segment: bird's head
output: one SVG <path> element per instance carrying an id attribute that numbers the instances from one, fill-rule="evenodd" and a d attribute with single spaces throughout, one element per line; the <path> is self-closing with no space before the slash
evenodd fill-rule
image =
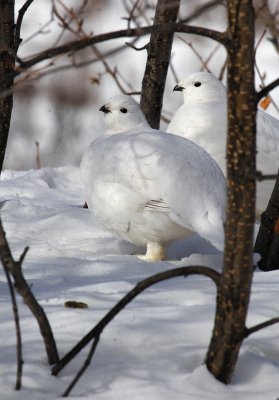
<path id="1" fill-rule="evenodd" d="M 205 102 L 214 102 L 225 101 L 226 97 L 226 87 L 213 75 L 207 72 L 198 72 L 193 74 L 192 74 L 180 82 L 174 87 L 173 91 L 179 91 L 183 92 L 184 103 Z"/>
<path id="2" fill-rule="evenodd" d="M 142 128 L 146 128 L 150 129 L 145 117 L 139 106 L 134 99 L 129 96 L 125 95 L 119 95 L 110 99 L 107 103 L 102 106 L 99 110 L 104 113 L 105 121 L 107 128 L 107 134 L 113 134 L 123 132 L 131 129 Z"/>

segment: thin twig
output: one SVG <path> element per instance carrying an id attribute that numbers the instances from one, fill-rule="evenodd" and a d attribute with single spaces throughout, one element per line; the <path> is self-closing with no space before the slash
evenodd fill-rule
<path id="1" fill-rule="evenodd" d="M 40 149 L 40 145 L 38 141 L 35 142 L 36 148 L 36 169 L 40 169 L 42 165 L 41 164 Z"/>
<path id="2" fill-rule="evenodd" d="M 9 289 L 12 303 L 13 315 L 14 315 L 15 327 L 17 343 L 17 368 L 16 379 L 15 390 L 19 390 L 21 389 L 22 381 L 23 359 L 22 352 L 22 345 L 21 334 L 20 323 L 17 305 L 16 298 L 14 290 L 9 271 L 4 264 L 3 262 L 2 265 L 5 273 Z"/>
<path id="3" fill-rule="evenodd" d="M 15 85 L 21 84 L 25 81 L 28 81 L 28 83 L 32 80 L 37 80 L 45 77 L 46 76 L 60 72 L 65 70 L 82 68 L 97 62 L 101 62 L 99 58 L 91 58 L 93 59 L 86 60 L 79 63 L 74 63 L 76 64 L 71 63 L 63 65 L 49 69 L 47 69 L 48 67 L 53 65 L 53 63 L 49 63 L 48 65 L 44 66 L 44 68 L 36 70 L 36 74 L 37 75 L 33 76 L 33 72 L 32 70 L 32 74 L 27 74 L 27 76 L 21 79 L 16 81 Z M 126 45 L 122 45 L 108 51 L 105 53 L 103 53 L 103 57 L 106 58 L 113 55 L 126 49 Z M 133 43 L 135 43 L 138 39 L 138 38 L 134 38 Z"/>
<path id="4" fill-rule="evenodd" d="M 217 287 L 219 287 L 220 273 L 208 267 L 200 266 L 188 266 L 186 267 L 182 267 L 162 272 L 154 275 L 141 281 L 125 296 L 101 319 L 97 325 L 86 334 L 52 369 L 52 374 L 56 375 L 94 338 L 101 335 L 102 332 L 105 328 L 114 318 L 122 310 L 136 297 L 147 288 L 159 282 L 181 276 L 187 277 L 191 275 L 203 275 L 213 280 Z"/>
<path id="5" fill-rule="evenodd" d="M 207 63 L 205 62 L 200 54 L 195 48 L 192 43 L 193 42 L 190 42 L 178 35 L 177 34 L 177 38 L 181 40 L 183 43 L 187 44 L 199 60 L 201 62 L 202 66 L 207 72 L 211 72 L 207 65 Z"/>
<path id="6" fill-rule="evenodd" d="M 128 17 L 124 18 L 127 19 L 127 29 L 130 30 L 131 28 L 131 21 L 135 20 L 135 18 L 134 14 L 137 8 L 138 8 L 138 3 L 139 5 L 140 0 L 136 0 L 131 9 Z"/>
<path id="7" fill-rule="evenodd" d="M 137 51 L 141 51 L 149 49 L 148 48 L 149 43 L 148 43 L 141 47 L 137 47 L 131 43 L 127 42 L 125 42 L 125 45 Z"/>
<path id="8" fill-rule="evenodd" d="M 86 370 L 90 364 L 98 344 L 100 336 L 97 335 L 94 339 L 88 355 L 83 365 L 76 375 L 75 377 L 63 394 L 62 397 L 68 397 L 68 396 L 78 381 Z"/>

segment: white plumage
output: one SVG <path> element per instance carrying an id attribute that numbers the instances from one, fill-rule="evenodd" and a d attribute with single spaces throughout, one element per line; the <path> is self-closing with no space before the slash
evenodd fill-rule
<path id="1" fill-rule="evenodd" d="M 224 174 L 226 174 L 226 162 L 225 158 L 226 150 L 227 116 L 227 108 L 226 87 L 215 77 L 211 74 L 206 72 L 199 72 L 191 75 L 176 85 L 174 90 L 183 91 L 184 103 L 175 113 L 166 131 L 180 135 L 193 141 L 202 147 L 214 158 L 221 168 Z M 276 174 L 279 166 L 279 121 L 261 110 L 257 111 L 257 169 L 264 174 Z M 257 211 L 259 215 L 266 207 L 270 197 L 275 182 L 271 180 L 257 183 Z"/>
<path id="2" fill-rule="evenodd" d="M 171 241 L 188 236 L 193 231 L 210 241 L 218 249 L 223 249 L 223 228 L 226 192 L 225 179 L 220 169 L 208 153 L 187 139 L 160 131 L 151 129 L 139 107 L 133 99 L 127 96 L 120 95 L 113 98 L 99 109 L 104 112 L 107 129 L 104 135 L 94 140 L 84 153 L 81 164 L 81 175 L 85 185 L 86 200 L 90 210 L 105 227 L 120 237 L 137 245 L 147 245 L 147 250 L 144 260 L 160 260 L 165 258 L 165 246 Z"/>

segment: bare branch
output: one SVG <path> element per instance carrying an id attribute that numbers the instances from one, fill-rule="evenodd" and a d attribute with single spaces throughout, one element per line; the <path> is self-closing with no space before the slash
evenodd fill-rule
<path id="1" fill-rule="evenodd" d="M 152 33 L 150 32 L 169 34 L 175 32 L 196 34 L 197 35 L 206 37 L 226 45 L 229 41 L 226 32 L 221 32 L 210 29 L 186 25 L 182 23 L 169 23 L 160 25 L 143 27 L 127 30 L 121 30 L 98 35 L 91 37 L 69 42 L 66 44 L 53 48 L 49 48 L 26 61 L 22 61 L 21 67 L 25 69 L 29 68 L 43 61 L 61 54 L 64 54 L 75 51 L 79 51 L 85 48 L 102 42 L 125 37 L 137 37 Z M 15 71 L 15 75 L 19 75 L 22 71 Z"/>
<path id="2" fill-rule="evenodd" d="M 245 335 L 244 333 L 244 338 L 246 338 L 252 334 L 260 330 L 273 325 L 277 323 L 279 323 L 279 318 L 277 317 L 278 318 L 273 318 L 264 322 L 254 326 L 250 328 L 246 328 Z"/>
<path id="3" fill-rule="evenodd" d="M 24 16 L 30 5 L 32 4 L 33 0 L 27 0 L 21 8 L 18 13 L 18 16 L 15 28 L 15 48 L 17 52 L 17 50 L 22 40 L 20 37 L 21 27 L 23 19 Z"/>
<path id="4" fill-rule="evenodd" d="M 185 18 L 180 20 L 180 22 L 188 23 L 194 19 L 205 13 L 206 11 L 219 5 L 225 6 L 225 1 L 223 0 L 212 0 L 214 1 L 209 1 L 209 2 L 200 6 L 195 10 L 193 12 L 189 17 Z"/>
<path id="5" fill-rule="evenodd" d="M 135 18 L 134 14 L 136 10 L 138 7 L 139 1 L 141 0 L 136 0 L 131 9 L 129 13 L 129 16 L 125 19 L 127 19 L 127 28 L 129 31 L 131 27 L 131 23 Z"/>
<path id="6" fill-rule="evenodd" d="M 271 91 L 275 88 L 279 86 L 279 78 L 278 78 L 266 86 L 256 94 L 256 101 L 258 102 L 264 97 Z"/>
<path id="7" fill-rule="evenodd" d="M 62 396 L 63 397 L 68 397 L 68 396 L 76 384 L 83 374 L 90 364 L 93 357 L 99 341 L 100 336 L 98 334 L 94 339 L 88 355 L 83 365 L 71 383 L 65 391 Z"/>
<path id="8" fill-rule="evenodd" d="M 278 173 L 274 174 L 262 174 L 262 172 L 258 171 L 256 171 L 256 180 L 259 181 L 269 180 L 273 180 L 277 179 Z"/>
<path id="9" fill-rule="evenodd" d="M 19 317 L 16 299 L 13 286 L 11 279 L 9 270 L 6 267 L 4 263 L 2 263 L 4 271 L 6 276 L 9 289 L 11 298 L 14 317 L 16 334 L 17 342 L 17 367 L 16 382 L 15 387 L 16 391 L 21 389 L 22 377 L 23 362 L 22 349 L 22 345 L 21 334 Z"/>
<path id="10" fill-rule="evenodd" d="M 154 275 L 140 282 L 125 296 L 101 319 L 98 324 L 83 337 L 52 369 L 52 374 L 56 375 L 80 352 L 90 341 L 99 336 L 105 328 L 114 318 L 122 310 L 136 297 L 147 288 L 159 282 L 181 276 L 187 277 L 191 275 L 201 275 L 206 276 L 212 280 L 216 285 L 218 289 L 219 286 L 220 274 L 211 268 L 202 266 L 189 266 L 187 267 L 182 267 L 162 272 Z"/>
<path id="11" fill-rule="evenodd" d="M 127 46 L 137 51 L 147 50 L 148 48 L 148 44 L 150 43 L 148 43 L 143 46 L 139 48 L 132 44 L 133 43 L 125 42 L 126 46 Z"/>
<path id="12" fill-rule="evenodd" d="M 180 36 L 177 36 L 178 38 L 190 48 L 199 60 L 201 62 L 203 69 L 204 69 L 208 72 L 211 72 L 207 65 L 207 62 L 209 61 L 204 61 L 202 57 L 198 51 L 195 48 L 192 43 L 192 42 L 187 41 L 187 40 Z"/>
<path id="13" fill-rule="evenodd" d="M 14 285 L 16 290 L 22 297 L 24 301 L 36 319 L 38 323 L 44 342 L 49 362 L 51 364 L 57 363 L 59 359 L 55 341 L 53 335 L 48 319 L 43 309 L 39 304 L 31 291 L 31 289 L 23 275 L 21 262 L 23 261 L 28 249 L 26 247 L 19 261 L 15 261 L 12 256 L 11 251 L 6 238 L 1 219 L 0 220 L 0 258 L 2 263 L 12 276 L 15 283 Z"/>

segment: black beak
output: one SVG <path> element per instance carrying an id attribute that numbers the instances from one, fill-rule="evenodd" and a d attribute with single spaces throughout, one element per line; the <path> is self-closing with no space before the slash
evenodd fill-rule
<path id="1" fill-rule="evenodd" d="M 178 84 L 174 86 L 176 87 L 173 88 L 173 91 L 183 91 L 184 89 L 184 87 L 183 86 L 179 86 Z"/>
<path id="2" fill-rule="evenodd" d="M 106 107 L 106 105 L 104 105 L 98 110 L 104 112 L 106 114 L 107 114 L 111 112 L 109 108 Z"/>

